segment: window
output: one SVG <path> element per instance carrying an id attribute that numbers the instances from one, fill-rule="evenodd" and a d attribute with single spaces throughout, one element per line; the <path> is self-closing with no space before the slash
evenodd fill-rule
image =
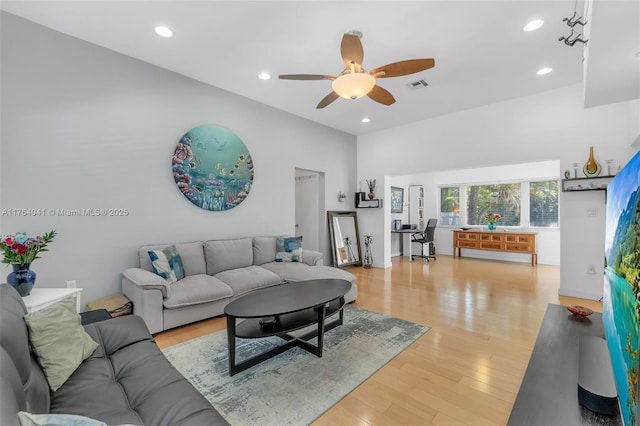
<path id="1" fill-rule="evenodd" d="M 530 182 L 530 224 L 534 227 L 558 227 L 558 180 L 546 181 Z"/>
<path id="2" fill-rule="evenodd" d="M 501 218 L 499 224 L 503 226 L 520 226 L 521 187 L 521 183 L 477 185 L 467 187 L 467 223 L 470 225 L 483 225 L 487 224 L 486 216 L 491 213 L 495 213 L 500 214 Z"/>
<path id="3" fill-rule="evenodd" d="M 524 181 L 504 183 L 469 185 L 443 186 L 439 188 L 440 194 L 440 224 L 447 226 L 466 226 L 483 227 L 487 225 L 487 214 L 496 213 L 502 217 L 497 224 L 499 227 L 509 226 L 520 227 L 557 228 L 559 220 L 558 191 L 560 181 L 556 180 Z"/>
<path id="4" fill-rule="evenodd" d="M 442 187 L 440 190 L 440 223 L 443 225 L 460 225 L 460 187 Z"/>

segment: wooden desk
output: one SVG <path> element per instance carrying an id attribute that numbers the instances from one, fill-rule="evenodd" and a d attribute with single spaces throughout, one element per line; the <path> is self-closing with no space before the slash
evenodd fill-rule
<path id="1" fill-rule="evenodd" d="M 494 231 L 472 230 L 453 230 L 453 256 L 461 256 L 461 248 L 481 250 L 500 251 L 514 253 L 524 253 L 531 254 L 531 262 L 532 266 L 537 265 L 536 237 L 536 233 L 532 232 L 514 232 Z"/>
<path id="2" fill-rule="evenodd" d="M 409 261 L 412 261 L 412 235 L 420 231 L 416 229 L 403 229 L 399 230 L 392 230 L 392 233 L 397 233 L 402 235 L 401 241 L 402 255 L 409 258 Z"/>

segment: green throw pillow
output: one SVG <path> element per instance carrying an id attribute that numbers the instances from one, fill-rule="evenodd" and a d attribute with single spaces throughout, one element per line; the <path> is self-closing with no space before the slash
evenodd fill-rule
<path id="1" fill-rule="evenodd" d="M 297 237 L 277 237 L 276 242 L 276 262 L 302 262 L 302 242 L 303 236 Z"/>
<path id="2" fill-rule="evenodd" d="M 29 336 L 32 347 L 47 378 L 50 388 L 54 392 L 61 387 L 82 362 L 94 352 L 98 345 L 85 331 L 81 324 L 80 316 L 76 312 L 76 302 L 74 298 L 70 297 L 43 309 L 25 315 L 24 319 L 30 331 Z"/>

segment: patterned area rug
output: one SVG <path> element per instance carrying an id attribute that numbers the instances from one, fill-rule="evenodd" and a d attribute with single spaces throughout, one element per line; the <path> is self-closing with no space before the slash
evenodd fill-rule
<path id="1" fill-rule="evenodd" d="M 345 309 L 344 324 L 325 333 L 323 357 L 319 358 L 299 348 L 294 348 L 232 377 L 228 373 L 228 364 L 226 330 L 207 335 L 164 349 L 164 353 L 171 362 L 211 403 L 232 425 L 306 425 L 312 422 L 431 328 L 429 327 L 347 305 Z M 264 339 L 237 339 L 236 362 L 241 361 L 282 343 L 281 339 L 275 337 Z"/>

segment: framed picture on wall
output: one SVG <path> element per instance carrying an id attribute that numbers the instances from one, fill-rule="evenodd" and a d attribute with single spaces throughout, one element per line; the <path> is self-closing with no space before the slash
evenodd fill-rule
<path id="1" fill-rule="evenodd" d="M 391 186 L 391 203 L 390 201 L 391 208 L 391 213 L 403 213 L 403 207 L 404 189 L 402 188 Z"/>

